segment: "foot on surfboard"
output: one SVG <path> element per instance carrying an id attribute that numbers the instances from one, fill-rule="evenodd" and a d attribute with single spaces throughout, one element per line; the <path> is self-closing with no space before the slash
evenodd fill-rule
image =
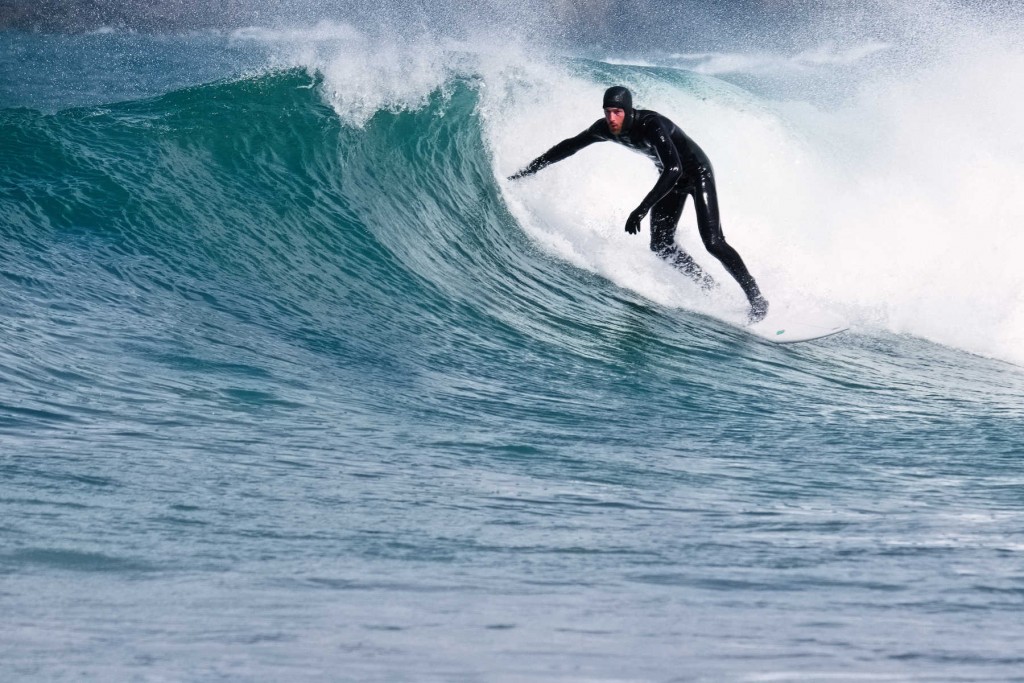
<path id="1" fill-rule="evenodd" d="M 749 324 L 757 323 L 763 320 L 766 316 L 768 311 L 769 305 L 768 301 L 763 296 L 759 295 L 750 301 L 750 309 L 748 313 L 748 320 Z"/>

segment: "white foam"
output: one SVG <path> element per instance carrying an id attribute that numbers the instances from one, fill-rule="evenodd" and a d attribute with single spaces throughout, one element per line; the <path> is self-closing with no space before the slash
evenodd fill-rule
<path id="1" fill-rule="evenodd" d="M 1024 68 L 1024 55 L 991 46 L 915 73 L 911 77 L 869 82 L 849 107 L 831 113 L 801 107 L 788 109 L 788 118 L 809 136 L 814 150 L 802 160 L 812 172 L 804 176 L 800 201 L 812 211 L 787 231 L 798 248 L 788 255 L 809 270 L 814 259 L 841 265 L 827 282 L 830 296 L 874 314 L 893 332 L 906 332 L 971 351 L 1017 362 L 1024 360 L 1024 311 L 1019 293 L 1024 289 L 1024 274 L 1017 262 L 1024 249 L 1024 196 L 1017 188 L 1024 169 L 1024 83 L 1017 76 Z"/>

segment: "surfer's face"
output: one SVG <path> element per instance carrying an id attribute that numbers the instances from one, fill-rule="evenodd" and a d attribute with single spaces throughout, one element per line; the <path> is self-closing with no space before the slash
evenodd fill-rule
<path id="1" fill-rule="evenodd" d="M 609 128 L 613 134 L 618 135 L 621 133 L 625 117 L 625 111 L 621 108 L 604 108 L 604 116 Z"/>

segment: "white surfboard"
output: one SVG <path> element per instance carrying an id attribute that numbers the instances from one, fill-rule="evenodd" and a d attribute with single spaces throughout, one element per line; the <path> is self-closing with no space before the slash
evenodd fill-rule
<path id="1" fill-rule="evenodd" d="M 817 339 L 835 334 L 849 329 L 848 323 L 839 315 L 824 311 L 792 309 L 775 311 L 771 310 L 763 321 L 746 326 L 748 331 L 761 338 L 774 343 L 793 343 Z"/>

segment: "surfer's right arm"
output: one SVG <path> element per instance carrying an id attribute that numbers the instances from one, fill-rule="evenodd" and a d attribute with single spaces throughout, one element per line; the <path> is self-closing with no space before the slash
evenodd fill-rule
<path id="1" fill-rule="evenodd" d="M 548 166 L 564 159 L 574 154 L 588 145 L 605 140 L 595 129 L 603 123 L 602 119 L 586 130 L 575 136 L 562 141 L 557 144 L 516 173 L 508 177 L 508 180 L 516 180 L 531 175 Z"/>

